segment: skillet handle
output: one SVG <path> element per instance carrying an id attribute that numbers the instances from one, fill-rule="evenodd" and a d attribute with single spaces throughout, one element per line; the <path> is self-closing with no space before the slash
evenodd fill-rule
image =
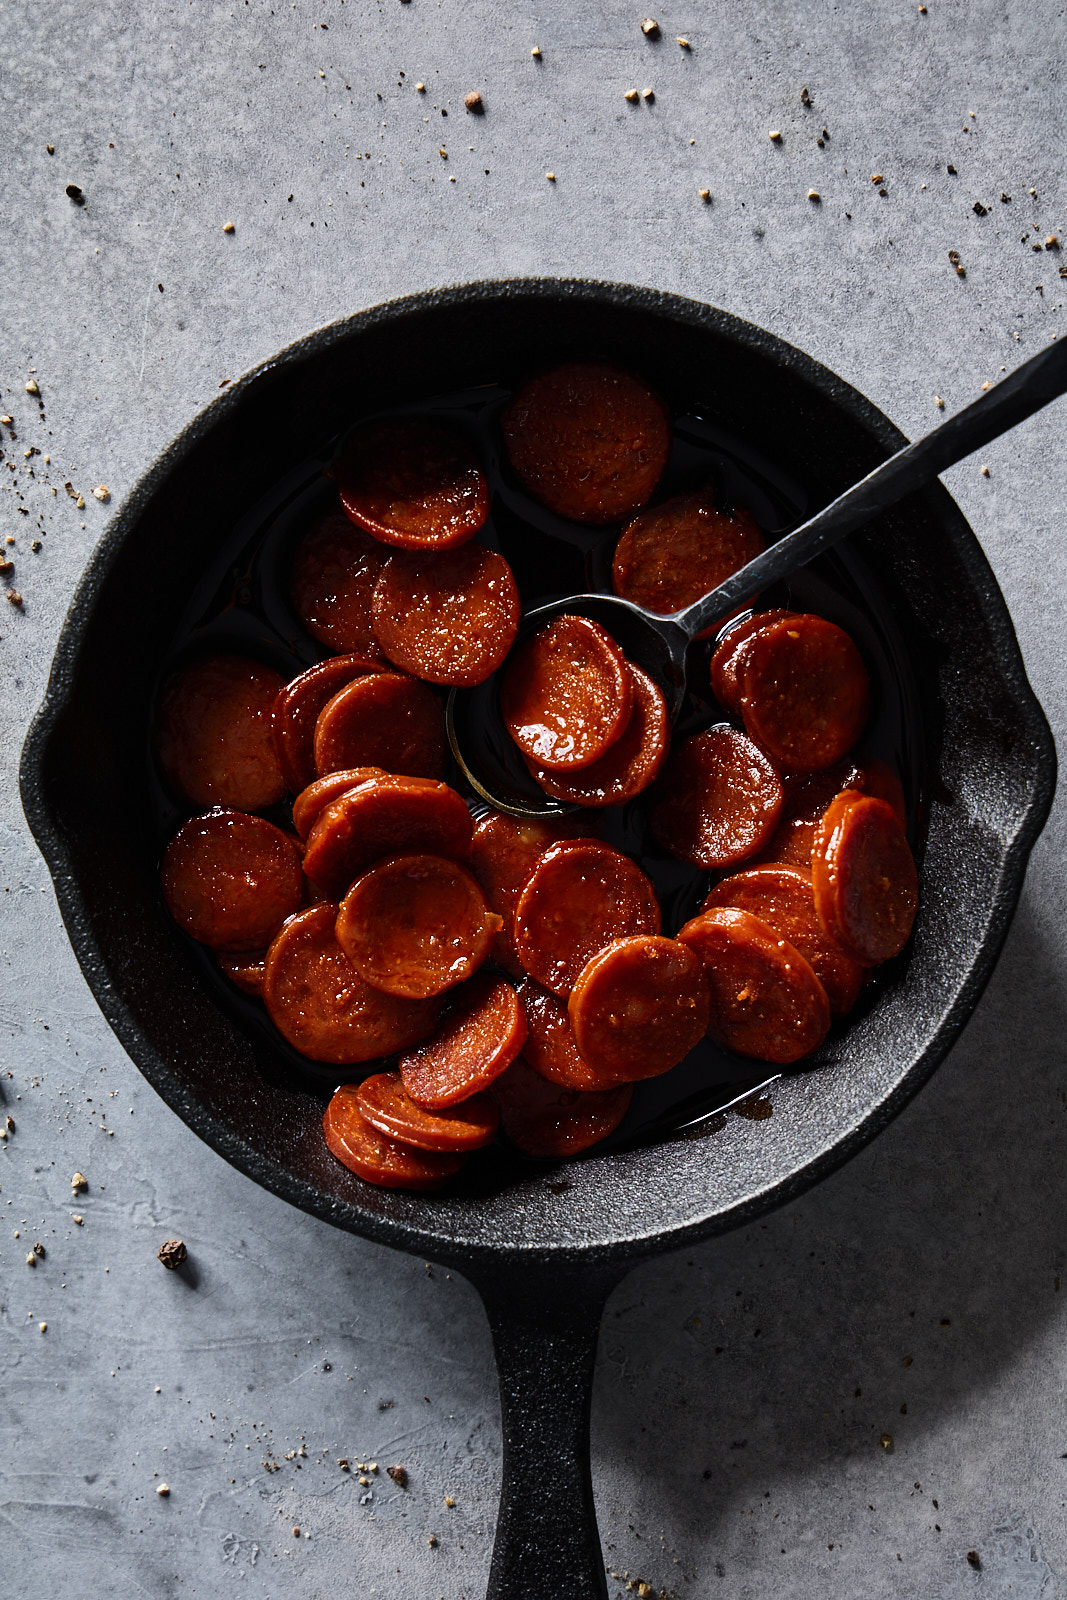
<path id="1" fill-rule="evenodd" d="M 574 1269 L 528 1264 L 487 1275 L 471 1276 L 482 1297 L 491 1327 L 499 1377 L 503 1443 L 502 1485 L 487 1600 L 526 1600 L 533 1595 L 555 1595 L 571 1600 L 606 1600 L 608 1589 L 593 1500 L 589 1456 L 589 1411 L 601 1313 L 609 1293 L 631 1265 Z"/>

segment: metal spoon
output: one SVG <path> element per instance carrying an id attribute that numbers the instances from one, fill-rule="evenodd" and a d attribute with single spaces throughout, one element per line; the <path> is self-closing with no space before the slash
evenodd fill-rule
<path id="1" fill-rule="evenodd" d="M 523 618 L 522 637 L 561 614 L 579 614 L 600 623 L 616 640 L 628 658 L 648 673 L 663 693 L 673 722 L 686 694 L 686 650 L 697 635 L 734 612 L 771 584 L 784 578 L 976 450 L 1012 428 L 1067 390 L 1067 337 L 1037 354 L 972 404 L 915 443 L 906 446 L 803 525 L 785 536 L 709 593 L 674 614 L 660 615 L 618 597 L 604 594 L 573 594 L 539 607 Z M 451 690 L 446 709 L 446 723 L 453 754 L 472 787 L 496 808 L 521 816 L 548 817 L 575 809 L 531 792 L 531 781 L 501 718 L 496 674 L 475 689 Z"/>

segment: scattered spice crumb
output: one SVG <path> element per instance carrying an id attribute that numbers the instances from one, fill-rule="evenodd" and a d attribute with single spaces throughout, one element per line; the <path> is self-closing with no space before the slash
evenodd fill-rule
<path id="1" fill-rule="evenodd" d="M 552 171 L 548 171 L 545 175 L 547 181 L 552 182 L 556 181 L 555 173 Z"/>
<path id="2" fill-rule="evenodd" d="M 480 92 L 476 90 L 472 90 L 465 95 L 464 103 L 467 111 L 476 114 L 484 112 L 484 106 Z"/>
<path id="3" fill-rule="evenodd" d="M 535 59 L 541 59 L 542 55 L 540 47 L 535 45 L 531 50 L 531 56 Z"/>
<path id="4" fill-rule="evenodd" d="M 989 391 L 992 387 L 992 383 L 988 380 L 984 380 L 980 388 L 984 391 Z M 948 1326 L 944 1322 L 941 1326 Z"/>
<path id="5" fill-rule="evenodd" d="M 169 1486 L 165 1483 L 161 1483 L 156 1488 L 157 1495 L 161 1497 L 168 1497 L 170 1493 Z"/>
<path id="6" fill-rule="evenodd" d="M 698 192 L 700 199 L 706 204 L 710 204 L 712 198 L 710 190 L 707 188 L 701 188 Z"/>
<path id="7" fill-rule="evenodd" d="M 1059 236 L 1053 233 L 1046 236 L 1045 245 L 1046 250 L 1058 250 L 1060 247 Z"/>
<path id="8" fill-rule="evenodd" d="M 808 200 L 814 202 L 821 202 L 821 196 L 819 192 L 814 189 L 809 189 L 807 196 Z"/>
<path id="9" fill-rule="evenodd" d="M 75 205 L 82 206 L 85 204 L 85 198 L 82 190 L 78 185 L 71 183 L 65 187 L 65 192 Z"/>
<path id="10" fill-rule="evenodd" d="M 645 17 L 640 24 L 641 31 L 646 37 L 654 39 L 660 37 L 660 29 L 657 21 L 651 17 Z"/>
<path id="11" fill-rule="evenodd" d="M 43 1321 L 39 1323 L 39 1331 L 43 1334 L 47 1331 L 48 1323 Z"/>
<path id="12" fill-rule="evenodd" d="M 408 1482 L 406 1469 L 401 1465 L 397 1464 L 386 1467 L 387 1475 L 401 1488 L 405 1488 Z"/>
<path id="13" fill-rule="evenodd" d="M 85 502 L 84 495 L 78 494 L 76 498 L 76 507 L 79 509 L 85 509 Z"/>
<path id="14" fill-rule="evenodd" d="M 27 1254 L 25 1259 L 27 1265 L 31 1267 L 36 1267 L 37 1259 L 32 1251 Z"/>
<path id="15" fill-rule="evenodd" d="M 446 1507 L 451 1509 L 455 1507 L 455 1499 L 450 1495 L 446 1495 L 444 1501 Z"/>
<path id="16" fill-rule="evenodd" d="M 98 501 L 105 502 L 109 501 L 110 497 L 110 490 L 106 485 L 102 484 L 96 487 L 93 491 L 93 495 Z"/>
<path id="17" fill-rule="evenodd" d="M 884 181 L 882 173 L 878 173 L 871 176 L 871 183 L 879 185 Z"/>
<path id="18" fill-rule="evenodd" d="M 981 475 L 987 478 L 991 477 L 989 466 L 981 466 L 980 471 Z"/>
<path id="19" fill-rule="evenodd" d="M 981 1560 L 977 1551 L 973 1550 L 969 1550 L 966 1554 L 966 1559 L 969 1565 L 976 1569 L 981 1570 Z"/>
<path id="20" fill-rule="evenodd" d="M 235 225 L 232 221 L 228 221 L 223 224 L 223 233 L 232 234 L 235 232 Z"/>
<path id="21" fill-rule="evenodd" d="M 71 1187 L 75 1190 L 85 1190 L 88 1186 L 87 1180 L 81 1172 L 76 1171 L 71 1178 Z"/>
<path id="22" fill-rule="evenodd" d="M 949 163 L 946 168 L 948 174 L 953 175 L 957 175 L 957 168 L 953 164 Z"/>
<path id="23" fill-rule="evenodd" d="M 157 1253 L 157 1258 L 166 1269 L 174 1270 L 187 1260 L 188 1253 L 183 1241 L 179 1239 L 171 1239 L 164 1242 Z"/>
<path id="24" fill-rule="evenodd" d="M 415 84 L 415 89 L 417 93 L 424 93 L 426 92 L 424 83 L 420 81 Z"/>
<path id="25" fill-rule="evenodd" d="M 50 144 L 46 144 L 46 150 L 49 155 L 53 155 L 55 152 L 55 147 Z"/>
<path id="26" fill-rule="evenodd" d="M 812 97 L 808 88 L 804 85 L 800 90 L 799 97 L 802 104 L 809 107 L 813 104 Z"/>
<path id="27" fill-rule="evenodd" d="M 624 92 L 624 98 L 629 102 L 636 103 L 639 97 L 638 90 L 635 88 L 630 88 Z"/>
<path id="28" fill-rule="evenodd" d="M 439 156 L 443 159 L 448 159 L 448 153 L 446 147 L 439 147 Z"/>
<path id="29" fill-rule="evenodd" d="M 39 394 L 39 387 L 35 379 L 30 378 L 25 385 L 25 393 L 35 396 Z"/>
<path id="30" fill-rule="evenodd" d="M 39 1258 L 43 1258 L 46 1253 L 44 1245 L 40 1241 L 36 1241 L 33 1245 L 33 1253 Z"/>
<path id="31" fill-rule="evenodd" d="M 437 1547 L 438 1543 L 438 1538 L 432 1534 L 427 1539 L 427 1544 L 432 1548 Z"/>
<path id="32" fill-rule="evenodd" d="M 337 1464 L 340 1470 L 346 1473 L 350 1471 L 350 1463 L 348 1458 L 342 1458 L 337 1458 Z"/>
<path id="33" fill-rule="evenodd" d="M 641 90 L 641 96 L 646 101 L 652 101 L 655 97 L 654 89 L 650 86 Z"/>
<path id="34" fill-rule="evenodd" d="M 687 51 L 691 49 L 691 45 L 689 39 L 683 36 L 677 36 L 677 43 L 682 49 Z"/>
<path id="35" fill-rule="evenodd" d="M 157 1385 L 154 1389 L 154 1392 L 157 1394 L 161 1393 L 161 1387 Z"/>
<path id="36" fill-rule="evenodd" d="M 771 130 L 768 135 L 770 139 L 775 142 L 781 142 L 782 136 L 780 130 Z"/>
<path id="37" fill-rule="evenodd" d="M 980 217 L 988 214 L 988 208 L 979 201 L 975 201 L 972 208 L 975 214 Z"/>
<path id="38" fill-rule="evenodd" d="M 1007 192 L 1002 192 L 1000 199 L 1001 203 L 1011 203 L 1011 197 Z"/>
<path id="39" fill-rule="evenodd" d="M 882 1449 L 889 1452 L 893 1446 L 893 1440 L 891 1435 L 887 1433 L 883 1433 L 880 1437 L 879 1442 Z"/>
<path id="40" fill-rule="evenodd" d="M 300 1529 L 298 1526 L 294 1526 L 292 1530 L 292 1534 L 293 1538 L 300 1538 Z"/>
<path id="41" fill-rule="evenodd" d="M 13 426 L 13 420 L 10 415 L 5 414 L 0 416 L 0 424 L 10 427 Z"/>
<path id="42" fill-rule="evenodd" d="M 21 608 L 23 604 L 23 598 L 20 592 L 14 589 L 9 589 L 6 593 L 6 597 L 11 604 L 17 608 Z"/>

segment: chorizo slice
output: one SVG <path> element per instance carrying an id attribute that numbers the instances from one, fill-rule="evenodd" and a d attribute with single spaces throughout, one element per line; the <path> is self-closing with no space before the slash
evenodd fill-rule
<path id="1" fill-rule="evenodd" d="M 622 734 L 632 713 L 633 685 L 621 648 L 600 625 L 582 616 L 561 615 L 537 630 L 515 650 L 507 666 L 501 687 L 501 709 L 508 731 L 524 756 L 551 770 L 569 772 L 597 761 Z"/>
<path id="2" fill-rule="evenodd" d="M 299 793 L 294 801 L 292 811 L 294 828 L 301 839 L 306 841 L 317 818 L 327 806 L 350 790 L 373 778 L 388 775 L 379 767 L 364 767 L 333 772 L 311 783 Z"/>
<path id="3" fill-rule="evenodd" d="M 391 995 L 420 999 L 440 994 L 471 977 L 487 956 L 501 919 L 489 912 L 474 876 L 453 861 L 425 853 L 409 853 L 381 861 L 354 882 L 344 898 L 336 922 L 336 938 L 355 969 L 365 981 Z"/>
<path id="4" fill-rule="evenodd" d="M 858 961 L 875 965 L 900 953 L 910 936 L 918 904 L 917 870 L 907 839 L 889 802 L 846 789 L 829 805 L 820 822 L 812 855 L 812 880 L 818 917 L 829 935 Z"/>
<path id="5" fill-rule="evenodd" d="M 711 1009 L 708 1033 L 716 1042 L 740 1055 L 782 1065 L 790 1064 L 815 1050 L 825 1037 L 831 1020 L 826 992 L 812 968 L 799 951 L 760 918 L 747 911 L 721 907 L 702 913 L 683 926 L 676 937 L 702 959 L 710 987 Z"/>
<path id="6" fill-rule="evenodd" d="M 768 757 L 745 735 L 730 729 L 712 729 L 685 740 L 671 753 L 651 793 L 648 816 L 654 837 L 671 856 L 711 870 L 732 866 L 758 851 L 775 830 L 783 800 L 782 781 Z"/>
<path id="7" fill-rule="evenodd" d="M 619 1126 L 629 1107 L 633 1092 L 632 1083 L 597 1091 L 579 1091 L 546 1080 L 519 1056 L 489 1090 L 500 1107 L 502 1129 L 512 1144 L 525 1155 L 539 1159 L 558 1159 L 575 1155 L 608 1137 Z"/>
<path id="8" fill-rule="evenodd" d="M 741 689 L 739 674 L 745 659 L 745 653 L 752 639 L 763 629 L 775 622 L 799 615 L 781 608 L 756 613 L 732 625 L 713 651 L 709 662 L 709 676 L 712 690 L 719 702 L 734 716 L 741 718 Z"/>
<path id="9" fill-rule="evenodd" d="M 746 647 L 739 673 L 741 712 L 747 732 L 774 761 L 794 771 L 809 771 L 829 767 L 846 755 L 865 729 L 870 703 L 870 680 L 861 655 L 848 633 L 823 617 L 807 614 L 781 620 L 760 630 Z"/>
<path id="10" fill-rule="evenodd" d="M 374 587 L 389 553 L 381 543 L 353 524 L 341 509 L 333 509 L 317 521 L 306 533 L 297 548 L 290 574 L 290 593 L 295 609 L 308 633 L 330 649 L 342 653 L 357 653 L 373 663 L 386 664 L 374 629 L 372 599 Z"/>
<path id="11" fill-rule="evenodd" d="M 363 1116 L 378 1132 L 421 1150 L 463 1152 L 482 1147 L 492 1142 L 499 1124 L 499 1107 L 484 1090 L 454 1106 L 448 1114 L 436 1113 L 417 1104 L 406 1091 L 399 1071 L 376 1073 L 362 1081 L 355 1096 L 356 1105 Z"/>
<path id="12" fill-rule="evenodd" d="M 856 1002 L 865 977 L 865 967 L 845 953 L 837 942 L 827 934 L 817 914 L 810 872 L 786 866 L 762 866 L 737 873 L 717 885 L 704 900 L 702 912 L 726 906 L 749 912 L 765 921 L 775 932 L 795 947 L 808 961 L 826 991 L 832 1015 L 844 1016 Z"/>
<path id="13" fill-rule="evenodd" d="M 337 905 L 324 902 L 301 912 L 286 923 L 270 945 L 265 962 L 263 997 L 270 1019 L 290 1045 L 311 1060 L 336 1064 L 357 1064 L 409 1048 L 433 1031 L 440 1007 L 435 1000 L 404 998 L 384 993 L 362 980 L 336 940 Z"/>
<path id="14" fill-rule="evenodd" d="M 413 549 L 443 549 L 468 541 L 485 523 L 489 510 L 489 489 L 475 449 L 463 434 L 447 424 L 426 418 L 396 417 L 369 423 L 354 431 L 333 467 L 342 506 L 353 523 L 387 545 Z"/>
<path id="15" fill-rule="evenodd" d="M 888 800 L 902 827 L 906 827 L 906 806 L 900 777 L 887 763 L 877 758 L 865 758 L 861 766 L 848 759 L 820 772 L 787 774 L 783 777 L 784 803 L 775 832 L 757 855 L 749 859 L 747 865 L 779 864 L 797 866 L 810 873 L 813 846 L 820 821 L 828 805 L 846 788 Z"/>
<path id="16" fill-rule="evenodd" d="M 636 797 L 652 784 L 667 755 L 670 742 L 670 719 L 665 698 L 649 676 L 628 660 L 626 664 L 633 691 L 632 711 L 624 731 L 598 760 L 574 772 L 554 772 L 526 758 L 526 764 L 533 777 L 550 796 L 561 801 L 591 808 L 620 804 Z"/>
<path id="17" fill-rule="evenodd" d="M 517 954 L 526 972 L 556 994 L 565 999 L 587 961 L 614 940 L 637 934 L 659 934 L 661 923 L 660 910 L 651 881 L 629 856 L 598 840 L 561 842 L 543 855 L 521 892 L 514 912 L 514 940 Z"/>
<path id="18" fill-rule="evenodd" d="M 528 1033 L 525 1013 L 509 983 L 481 972 L 460 990 L 434 1037 L 399 1058 L 403 1087 L 414 1102 L 432 1111 L 454 1106 L 487 1088 L 522 1050 Z"/>
<path id="19" fill-rule="evenodd" d="M 631 374 L 606 363 L 588 362 L 562 365 L 531 379 L 517 392 L 502 416 L 504 439 L 509 462 L 526 490 L 559 515 L 582 523 L 605 524 L 631 515 L 649 500 L 668 462 L 673 431 L 668 410 L 653 390 Z"/>
<path id="20" fill-rule="evenodd" d="M 216 957 L 217 964 L 221 972 L 239 989 L 246 994 L 260 998 L 263 990 L 265 952 L 257 954 L 231 954 L 219 953 Z"/>
<path id="21" fill-rule="evenodd" d="M 314 730 L 314 760 L 319 777 L 335 771 L 371 766 L 411 777 L 442 778 L 445 767 L 446 739 L 442 704 L 433 690 L 416 679 L 393 672 L 360 676 L 338 691 L 320 712 Z"/>
<path id="22" fill-rule="evenodd" d="M 356 678 L 379 671 L 380 667 L 364 655 L 350 654 L 328 658 L 306 670 L 279 691 L 272 710 L 272 736 L 281 771 L 289 792 L 297 794 L 313 783 L 317 775 L 314 757 L 314 733 L 319 714 L 338 691 Z"/>
<path id="23" fill-rule="evenodd" d="M 593 1070 L 627 1082 L 661 1075 L 686 1057 L 707 1031 L 711 1003 L 708 983 L 699 957 L 686 946 L 668 938 L 643 936 L 621 939 L 592 957 L 577 978 L 568 1001 L 569 1018 L 579 1053 Z"/>
<path id="24" fill-rule="evenodd" d="M 611 1074 L 596 1070 L 582 1058 L 570 1022 L 567 1003 L 527 975 L 518 983 L 517 992 L 526 1018 L 528 1033 L 522 1051 L 525 1062 L 547 1080 L 568 1089 L 587 1091 L 615 1087 L 620 1080 Z"/>
<path id="25" fill-rule="evenodd" d="M 716 508 L 713 487 L 709 485 L 695 492 L 680 495 L 643 511 L 623 528 L 613 558 L 612 583 L 615 594 L 660 615 L 675 613 L 710 592 L 765 549 L 763 536 L 749 513 L 740 507 L 732 515 Z"/>
<path id="26" fill-rule="evenodd" d="M 215 950 L 235 953 L 265 949 L 287 917 L 300 910 L 304 887 L 300 853 L 295 844 L 280 828 L 260 817 L 226 809 L 218 809 L 188 820 L 168 844 L 162 859 L 162 890 L 168 909 L 180 927 L 193 938 Z"/>
<path id="27" fill-rule="evenodd" d="M 520 613 L 519 594 L 512 571 L 504 557 L 474 542 L 440 552 L 399 552 L 389 559 L 375 587 L 373 604 L 376 629 L 388 659 L 404 670 L 430 683 L 469 687 L 483 682 L 502 664 L 516 636 Z"/>
<path id="28" fill-rule="evenodd" d="M 286 786 L 271 736 L 271 717 L 276 697 L 285 684 L 280 674 L 258 661 L 234 654 L 214 653 L 172 674 L 164 684 L 158 708 L 155 732 L 155 750 L 167 783 L 195 807 L 222 806 L 249 812 L 267 809 L 284 797 Z"/>
<path id="29" fill-rule="evenodd" d="M 379 858 L 404 851 L 426 852 L 464 861 L 469 856 L 473 829 L 470 813 L 460 796 L 445 784 L 431 780 L 384 774 L 366 780 L 325 806 L 310 830 L 304 857 L 304 872 L 316 886 L 340 899 L 358 875 Z"/>
<path id="30" fill-rule="evenodd" d="M 499 812 L 489 812 L 475 823 L 470 858 L 471 869 L 482 888 L 489 908 L 501 916 L 503 925 L 494 942 L 491 958 L 512 975 L 518 977 L 524 972 L 515 952 L 512 934 L 513 913 L 520 893 L 542 854 L 553 845 L 567 839 L 589 836 L 594 832 L 589 820 L 578 817 L 545 819 L 522 818 Z"/>
<path id="31" fill-rule="evenodd" d="M 380 1132 L 370 1124 L 360 1111 L 356 1102 L 359 1085 L 345 1085 L 337 1090 L 328 1105 L 323 1120 L 325 1142 L 331 1154 L 363 1180 L 376 1186 L 422 1191 L 438 1189 L 460 1170 L 466 1159 L 462 1153 L 420 1149 Z"/>

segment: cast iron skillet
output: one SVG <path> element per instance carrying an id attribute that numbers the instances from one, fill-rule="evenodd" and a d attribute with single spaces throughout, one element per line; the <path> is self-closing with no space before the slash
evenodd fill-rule
<path id="1" fill-rule="evenodd" d="M 148 730 L 152 688 L 197 573 L 260 492 L 361 413 L 593 353 L 639 369 L 681 409 L 691 401 L 803 483 L 814 511 L 901 445 L 902 435 L 853 389 L 794 349 L 716 309 L 649 290 L 579 281 L 532 280 L 471 285 L 381 305 L 313 333 L 247 376 L 196 418 L 146 475 L 112 522 L 75 595 L 59 644 L 46 696 L 23 749 L 20 786 L 28 819 L 49 866 L 72 945 L 104 1014 L 140 1069 L 181 1118 L 237 1168 L 294 1204 L 347 1230 L 462 1270 L 484 1296 L 500 1371 L 505 1476 L 489 1588 L 496 1600 L 538 1592 L 581 1600 L 607 1594 L 588 1469 L 588 1409 L 600 1311 L 609 1291 L 636 1262 L 748 1221 L 826 1176 L 884 1127 L 928 1078 L 967 1020 L 995 963 L 1020 891 L 1026 860 L 1051 805 L 1056 763 L 1050 731 L 1026 679 L 1004 602 L 979 545 L 947 492 L 936 485 L 853 539 L 903 635 L 924 695 L 926 835 L 920 910 L 910 956 L 820 1070 L 783 1077 L 772 1090 L 774 1116 L 759 1122 L 730 1117 L 658 1144 L 495 1177 L 480 1193 L 423 1196 L 368 1188 L 327 1155 L 321 1135 L 322 1100 L 279 1074 L 261 1044 L 238 1029 L 206 990 L 162 909 L 149 807 Z"/>

